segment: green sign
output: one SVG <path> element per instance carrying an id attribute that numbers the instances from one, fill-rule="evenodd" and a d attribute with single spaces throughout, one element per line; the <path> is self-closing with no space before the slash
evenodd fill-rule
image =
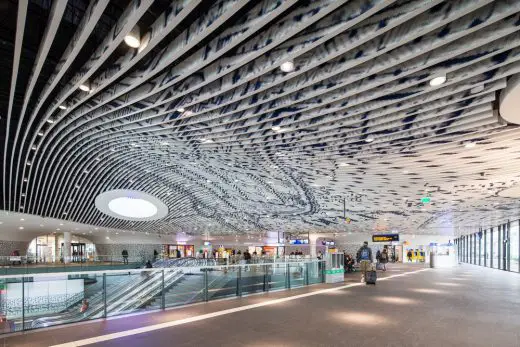
<path id="1" fill-rule="evenodd" d="M 425 204 L 429 203 L 431 202 L 431 198 L 429 197 L 422 197 L 421 200 L 422 203 Z"/>

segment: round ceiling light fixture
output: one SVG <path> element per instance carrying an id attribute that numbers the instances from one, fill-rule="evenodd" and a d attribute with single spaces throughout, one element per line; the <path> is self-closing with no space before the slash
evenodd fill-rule
<path id="1" fill-rule="evenodd" d="M 124 40 L 127 45 L 132 48 L 139 48 L 141 41 L 140 34 L 140 30 L 138 26 L 135 26 L 124 38 Z"/>
<path id="2" fill-rule="evenodd" d="M 430 82 L 429 82 L 431 86 L 437 86 L 441 85 L 445 83 L 447 79 L 446 75 L 438 75 L 430 80 Z"/>
<path id="3" fill-rule="evenodd" d="M 280 65 L 280 69 L 284 72 L 288 73 L 294 71 L 295 67 L 294 62 L 292 61 L 286 61 Z"/>
<path id="4" fill-rule="evenodd" d="M 149 194 L 134 190 L 114 190 L 101 193 L 95 200 L 96 207 L 102 212 L 112 217 L 120 219 L 135 221 L 150 221 L 164 218 L 168 213 L 168 207 L 161 201 L 157 198 Z"/>

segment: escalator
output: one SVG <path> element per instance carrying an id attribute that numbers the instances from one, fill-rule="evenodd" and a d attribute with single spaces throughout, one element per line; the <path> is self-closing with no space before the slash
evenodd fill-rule
<path id="1" fill-rule="evenodd" d="M 163 284 L 163 271 L 145 271 L 137 275 L 129 275 L 123 280 L 107 286 L 106 305 L 107 317 L 131 312 L 143 307 L 154 308 L 160 306 L 156 299 L 161 296 Z M 184 274 L 184 269 L 212 266 L 216 263 L 211 259 L 179 258 L 160 261 L 164 270 L 164 285 L 166 300 L 182 304 L 201 300 L 203 293 L 203 287 L 199 284 L 203 275 L 197 274 Z M 90 308 L 85 312 L 80 312 L 81 302 L 76 303 L 64 311 L 35 319 L 29 324 L 32 329 L 104 317 L 105 311 L 105 300 L 102 286 L 95 284 L 94 294 L 88 298 Z M 111 280 L 111 276 L 107 276 L 107 281 Z M 171 292 L 173 288 L 177 288 L 175 292 Z M 119 277 L 123 275 L 119 274 L 113 277 Z"/>
<path id="2" fill-rule="evenodd" d="M 136 284 L 135 276 L 131 276 L 126 280 L 107 288 L 108 293 L 106 298 L 107 308 L 107 316 L 115 315 L 134 310 L 147 305 L 153 297 L 160 295 L 162 288 L 162 272 L 142 272 L 148 274 L 146 277 L 140 276 Z M 37 318 L 31 324 L 31 328 L 38 328 L 75 322 L 90 319 L 101 318 L 104 314 L 104 299 L 102 290 L 89 298 L 89 307 L 87 311 L 83 313 L 79 312 L 79 308 L 81 304 L 74 305 L 65 311 L 49 316 Z M 169 288 L 182 278 L 182 271 L 167 271 L 164 276 L 165 288 Z"/>

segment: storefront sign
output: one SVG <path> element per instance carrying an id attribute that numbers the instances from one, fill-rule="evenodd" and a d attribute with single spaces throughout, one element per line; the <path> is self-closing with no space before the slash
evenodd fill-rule
<path id="1" fill-rule="evenodd" d="M 379 234 L 377 235 L 373 235 L 372 238 L 372 242 L 388 242 L 399 241 L 399 234 Z"/>

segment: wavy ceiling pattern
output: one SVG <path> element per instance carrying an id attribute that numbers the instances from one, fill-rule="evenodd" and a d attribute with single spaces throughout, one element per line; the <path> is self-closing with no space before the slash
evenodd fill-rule
<path id="1" fill-rule="evenodd" d="M 519 203 L 495 197 L 500 190 L 520 183 L 519 129 L 503 121 L 497 111 L 497 97 L 511 76 L 520 72 L 520 0 L 398 0 L 249 1 L 245 0 L 130 0 L 87 0 L 19 1 L 5 3 L 0 35 L 5 47 L 1 89 L 2 183 L 2 209 L 62 219 L 104 227 L 159 233 L 254 233 L 280 230 L 349 231 L 397 230 L 410 233 L 444 233 L 496 223 L 503 218 L 519 215 Z M 111 189 L 137 189 L 156 196 L 169 206 L 169 216 L 154 222 L 132 222 L 105 216 L 93 205 L 97 195 Z M 139 48 L 128 48 L 123 39 L 138 25 L 142 40 Z M 280 64 L 293 61 L 295 71 L 281 72 Z M 446 83 L 431 87 L 431 79 L 446 75 Z M 432 197 L 429 205 L 419 202 L 424 195 Z"/>

